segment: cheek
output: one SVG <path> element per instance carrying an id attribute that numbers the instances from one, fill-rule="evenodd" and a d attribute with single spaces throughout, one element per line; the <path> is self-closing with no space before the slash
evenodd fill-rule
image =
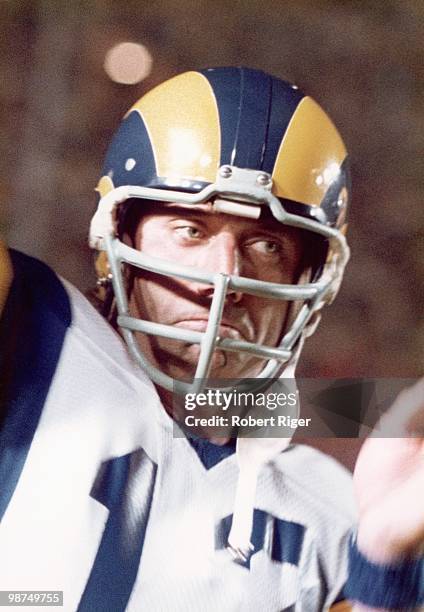
<path id="1" fill-rule="evenodd" d="M 300 262 L 292 260 L 281 265 L 280 263 L 278 266 L 268 268 L 265 273 L 266 278 L 263 278 L 263 280 L 279 284 L 293 284 L 297 283 L 299 263 Z"/>
<path id="2" fill-rule="evenodd" d="M 145 318 L 154 322 L 167 324 L 174 318 L 175 314 L 188 307 L 191 301 L 184 297 L 184 290 L 185 286 L 183 282 L 176 283 L 166 277 L 156 274 L 152 274 L 145 272 L 146 276 L 135 278 L 131 297 L 132 309 L 141 318 Z"/>
<path id="3" fill-rule="evenodd" d="M 152 280 L 140 278 L 135 278 L 132 295 L 133 299 L 131 300 L 135 305 L 137 311 L 137 315 L 141 318 L 147 318 L 148 320 L 157 321 L 159 320 L 163 311 L 163 305 L 168 302 L 165 298 L 166 290 Z"/>
<path id="4" fill-rule="evenodd" d="M 258 266 L 258 262 L 255 262 L 255 265 L 244 266 L 242 272 L 242 276 L 265 282 L 280 284 L 293 284 L 297 283 L 298 267 L 295 262 L 290 261 L 283 264 L 279 263 L 275 265 L 264 265 Z"/>
<path id="5" fill-rule="evenodd" d="M 276 344 L 280 338 L 283 327 L 289 307 L 289 302 L 266 299 L 250 296 L 246 303 L 246 306 L 253 324 L 256 334 L 257 341 L 272 345 Z"/>

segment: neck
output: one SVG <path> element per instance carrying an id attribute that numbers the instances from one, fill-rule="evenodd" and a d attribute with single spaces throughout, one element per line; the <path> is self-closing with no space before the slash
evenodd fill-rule
<path id="1" fill-rule="evenodd" d="M 164 409 L 173 420 L 181 426 L 186 435 L 194 435 L 207 440 L 212 443 L 221 446 L 229 442 L 232 438 L 226 430 L 225 435 L 216 436 L 216 427 L 197 427 L 193 428 L 184 426 L 186 417 L 191 413 L 186 410 L 182 404 L 182 402 L 175 401 L 175 397 L 173 393 L 157 385 L 156 384 L 156 389 L 161 400 Z"/>

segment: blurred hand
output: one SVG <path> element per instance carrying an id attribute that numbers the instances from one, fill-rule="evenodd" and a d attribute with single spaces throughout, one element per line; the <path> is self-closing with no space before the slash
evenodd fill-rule
<path id="1" fill-rule="evenodd" d="M 400 393 L 393 405 L 380 421 L 377 432 L 365 442 L 358 457 L 354 474 L 354 483 L 359 509 L 358 547 L 365 556 L 376 563 L 395 563 L 398 559 L 419 554 L 424 542 L 424 377 L 416 384 Z M 376 437 L 390 430 L 397 438 Z"/>

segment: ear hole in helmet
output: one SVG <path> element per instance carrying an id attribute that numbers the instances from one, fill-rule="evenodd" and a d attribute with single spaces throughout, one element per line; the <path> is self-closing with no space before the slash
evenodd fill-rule
<path id="1" fill-rule="evenodd" d="M 310 278 L 309 282 L 314 282 L 318 280 L 322 273 L 328 254 L 329 246 L 328 239 L 318 235 L 314 234 L 308 238 L 305 254 L 304 270 L 310 268 Z"/>
<path id="2" fill-rule="evenodd" d="M 305 283 L 317 281 L 321 275 L 327 258 L 329 245 L 327 239 L 319 235 L 307 230 L 301 230 L 303 234 L 302 236 L 303 252 L 299 267 L 298 276 L 298 282 L 303 282 Z"/>

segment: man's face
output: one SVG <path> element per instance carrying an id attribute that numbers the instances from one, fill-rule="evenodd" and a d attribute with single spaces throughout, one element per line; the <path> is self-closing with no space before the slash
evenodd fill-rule
<path id="1" fill-rule="evenodd" d="M 176 203 L 166 205 L 155 203 L 148 208 L 139 221 L 135 232 L 134 246 L 148 255 L 215 273 L 233 274 L 268 282 L 289 284 L 298 282 L 302 252 L 302 233 L 294 228 L 284 226 L 269 216 L 264 220 L 255 220 L 214 212 L 211 204 L 189 206 Z M 213 287 L 197 282 L 169 278 L 140 270 L 136 272 L 130 297 L 130 311 L 132 316 L 180 328 L 201 332 L 206 330 Z M 227 295 L 219 336 L 273 346 L 277 345 L 289 317 L 290 303 L 231 291 Z M 200 351 L 200 345 L 137 334 L 140 347 L 161 370 L 174 378 L 188 378 L 194 375 Z M 255 377 L 263 367 L 263 361 L 246 353 L 227 352 L 215 350 L 210 376 L 216 378 Z"/>

